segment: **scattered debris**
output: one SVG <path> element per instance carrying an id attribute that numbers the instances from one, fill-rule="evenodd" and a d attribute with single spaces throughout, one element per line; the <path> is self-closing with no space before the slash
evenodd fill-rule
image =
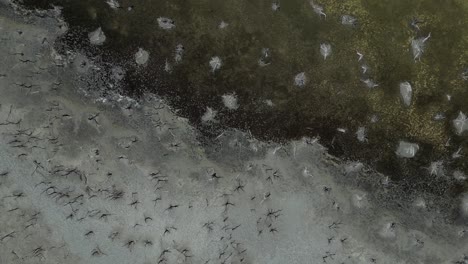
<path id="1" fill-rule="evenodd" d="M 135 61 L 138 65 L 142 65 L 146 64 L 149 58 L 149 53 L 145 50 L 141 48 L 139 48 L 135 55 Z"/>
<path id="2" fill-rule="evenodd" d="M 305 177 L 311 177 L 312 175 L 312 174 L 308 168 L 307 167 L 303 167 L 305 168 L 302 170 L 302 175 Z"/>
<path id="3" fill-rule="evenodd" d="M 412 98 L 412 87 L 410 83 L 406 81 L 407 82 L 401 82 L 399 86 L 401 98 L 402 98 L 403 102 L 407 107 L 410 106 Z"/>
<path id="4" fill-rule="evenodd" d="M 463 155 L 460 154 L 462 150 L 461 146 L 457 151 L 452 154 L 452 158 L 455 159 L 459 158 Z"/>
<path id="5" fill-rule="evenodd" d="M 342 25 L 351 26 L 356 26 L 357 23 L 357 19 L 354 17 L 350 15 L 344 15 L 341 17 L 341 21 Z"/>
<path id="6" fill-rule="evenodd" d="M 113 9 L 117 9 L 121 7 L 119 2 L 116 0 L 107 0 L 106 3 Z"/>
<path id="7" fill-rule="evenodd" d="M 380 85 L 376 83 L 371 79 L 364 79 L 366 80 L 361 80 L 367 87 L 371 89 L 379 86 Z"/>
<path id="8" fill-rule="evenodd" d="M 210 66 L 212 70 L 212 72 L 214 72 L 220 69 L 222 65 L 222 60 L 217 56 L 213 56 L 215 57 L 212 57 L 209 63 Z"/>
<path id="9" fill-rule="evenodd" d="M 362 61 L 362 60 L 364 57 L 364 55 L 358 51 L 356 51 L 356 53 L 358 56 L 358 62 Z"/>
<path id="10" fill-rule="evenodd" d="M 419 197 L 415 199 L 413 203 L 413 204 L 415 207 L 423 209 L 426 208 L 426 202 L 423 198 Z"/>
<path id="11" fill-rule="evenodd" d="M 396 236 L 396 223 L 392 222 L 391 222 L 384 224 L 384 225 L 380 231 L 379 234 L 382 238 L 387 239 L 394 239 Z"/>
<path id="12" fill-rule="evenodd" d="M 307 77 L 305 76 L 305 72 L 300 72 L 302 73 L 298 73 L 294 78 L 294 84 L 299 87 L 302 87 L 306 85 L 307 81 Z"/>
<path id="13" fill-rule="evenodd" d="M 364 64 L 360 66 L 361 68 L 362 74 L 366 74 L 367 73 L 369 69 L 368 65 Z"/>
<path id="14" fill-rule="evenodd" d="M 273 2 L 271 7 L 273 11 L 279 11 L 280 9 L 280 3 L 278 2 Z"/>
<path id="15" fill-rule="evenodd" d="M 440 121 L 445 119 L 446 117 L 444 113 L 436 113 L 433 118 L 435 121 Z"/>
<path id="16" fill-rule="evenodd" d="M 332 52 L 331 45 L 326 43 L 322 43 L 320 46 L 320 52 L 321 54 L 324 58 L 325 61 L 327 58 L 331 53 Z"/>
<path id="17" fill-rule="evenodd" d="M 219 29 L 224 29 L 230 25 L 226 22 L 224 21 L 221 21 L 218 26 Z"/>
<path id="18" fill-rule="evenodd" d="M 118 66 L 116 66 L 111 69 L 111 75 L 114 80 L 118 80 L 118 81 L 122 80 L 125 76 L 125 72 L 123 68 Z"/>
<path id="19" fill-rule="evenodd" d="M 463 172 L 459 170 L 455 170 L 453 173 L 454 180 L 455 178 L 458 181 L 464 181 L 468 178 L 467 177 Z"/>
<path id="20" fill-rule="evenodd" d="M 366 134 L 366 130 L 365 127 L 359 127 L 356 132 L 356 134 L 358 141 L 362 142 L 366 142 L 367 140 Z"/>
<path id="21" fill-rule="evenodd" d="M 430 175 L 432 175 L 440 177 L 445 175 L 445 173 L 443 165 L 443 161 L 434 161 L 436 162 L 431 162 L 431 163 L 428 169 L 430 173 Z"/>
<path id="22" fill-rule="evenodd" d="M 345 174 L 355 173 L 359 172 L 364 168 L 364 164 L 360 162 L 347 162 L 349 163 L 345 164 L 344 169 Z"/>
<path id="23" fill-rule="evenodd" d="M 217 111 L 216 111 L 209 107 L 207 107 L 205 112 L 201 119 L 204 123 L 210 122 L 214 122 L 215 120 L 216 114 L 217 116 Z"/>
<path id="24" fill-rule="evenodd" d="M 419 145 L 415 143 L 411 143 L 404 141 L 400 141 L 396 152 L 397 156 L 405 158 L 413 158 L 416 154 L 419 149 Z"/>
<path id="25" fill-rule="evenodd" d="M 158 17 L 157 20 L 159 27 L 165 30 L 171 30 L 175 28 L 175 23 L 172 19 L 165 17 Z"/>
<path id="26" fill-rule="evenodd" d="M 92 45 L 101 45 L 105 42 L 106 38 L 105 34 L 104 33 L 101 28 L 101 26 L 94 31 L 89 33 L 88 36 L 89 40 Z"/>
<path id="27" fill-rule="evenodd" d="M 378 115 L 377 114 L 373 114 L 370 118 L 370 122 L 373 123 L 377 123 L 379 120 L 380 119 Z"/>
<path id="28" fill-rule="evenodd" d="M 233 94 L 226 94 L 222 96 L 223 103 L 225 107 L 231 110 L 235 110 L 238 109 L 239 106 L 237 97 L 235 93 L 231 93 Z"/>
<path id="29" fill-rule="evenodd" d="M 420 31 L 420 29 L 419 25 L 421 22 L 418 18 L 414 17 L 413 17 L 410 22 L 409 24 L 412 29 L 418 31 Z"/>
<path id="30" fill-rule="evenodd" d="M 341 133 L 347 133 L 347 129 L 345 128 L 337 128 L 337 131 Z"/>
<path id="31" fill-rule="evenodd" d="M 431 33 L 429 33 L 427 37 L 423 37 L 415 39 L 412 40 L 411 45 L 413 56 L 413 58 L 415 61 L 420 59 L 425 49 L 425 47 L 427 40 L 431 37 Z"/>
<path id="32" fill-rule="evenodd" d="M 321 17 L 324 16 L 322 17 L 326 18 L 326 14 L 324 13 L 324 9 L 323 7 L 319 5 L 314 3 L 314 1 L 310 0 L 309 3 L 313 9 L 313 11 Z"/>
<path id="33" fill-rule="evenodd" d="M 367 207 L 368 203 L 367 199 L 367 195 L 368 194 L 359 192 L 352 195 L 352 204 L 355 208 L 362 209 Z"/>
<path id="34" fill-rule="evenodd" d="M 468 130 L 468 120 L 466 115 L 461 111 L 460 111 L 458 116 L 457 117 L 457 118 L 452 121 L 457 134 L 460 135 L 466 130 Z"/>

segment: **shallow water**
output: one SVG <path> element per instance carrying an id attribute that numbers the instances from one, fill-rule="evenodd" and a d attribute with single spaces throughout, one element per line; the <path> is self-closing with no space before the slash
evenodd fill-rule
<path id="1" fill-rule="evenodd" d="M 322 7 L 326 17 L 316 13 L 308 1 L 296 0 L 280 2 L 280 8 L 274 12 L 271 1 L 211 0 L 190 2 L 184 1 L 118 1 L 122 8 L 113 10 L 105 1 L 24 0 L 25 4 L 35 7 L 47 7 L 52 3 L 63 7 L 64 16 L 71 29 L 63 39 L 62 51 L 68 49 L 79 50 L 131 69 L 125 77 L 125 93 L 137 96 L 148 90 L 163 96 L 209 136 L 216 137 L 225 126 L 248 130 L 259 138 L 281 140 L 318 135 L 331 153 L 346 159 L 366 161 L 378 170 L 390 174 L 396 180 L 406 181 L 409 189 L 425 188 L 435 193 L 446 195 L 446 190 L 438 185 L 449 182 L 453 195 L 463 189 L 463 183 L 453 183 L 450 170 L 457 169 L 468 172 L 468 163 L 465 156 L 454 160 L 451 155 L 460 148 L 468 150 L 468 134 L 456 135 L 452 122 L 461 111 L 468 112 L 468 83 L 460 76 L 468 64 L 468 2 L 461 0 L 420 0 L 416 1 L 396 0 L 376 1 L 370 0 L 314 1 Z M 400 140 L 418 144 L 419 148 L 414 158 L 400 158 L 396 153 Z M 106 35 L 105 43 L 98 47 L 89 45 L 87 34 L 100 26 Z M 442 160 L 448 169 L 445 178 L 434 178 L 427 169 L 431 162 Z M 415 60 L 411 44 L 413 39 L 426 38 L 430 32 L 431 36 L 426 42 L 420 59 Z M 412 100 L 408 107 L 399 95 L 401 82 L 409 82 L 412 87 Z M 202 118 L 208 106 L 217 112 L 218 122 L 210 125 L 202 124 Z M 146 66 L 138 66 L 133 59 L 140 47 L 150 53 Z M 224 94 L 236 94 L 238 106 L 235 110 L 223 106 Z M 161 28 L 158 24 L 159 16 L 174 19 L 175 27 L 169 30 Z M 342 25 L 342 15 L 351 15 L 357 19 L 356 25 Z M 270 57 L 266 66 L 259 66 L 263 48 L 268 48 Z M 213 71 L 209 62 L 216 55 L 223 61 L 218 70 Z M 324 43 L 331 44 L 331 52 L 325 59 L 319 48 Z M 307 81 L 302 86 L 295 85 L 295 76 L 303 72 Z M 176 48 L 181 43 L 184 48 L 182 59 L 175 63 Z M 358 140 L 356 133 L 362 126 L 366 130 L 366 140 Z M 366 86 L 366 80 L 379 85 L 371 89 Z M 434 116 L 443 113 L 446 119 L 435 121 Z M 165 71 L 166 61 L 171 65 L 170 73 Z M 363 64 L 369 68 L 364 75 L 362 68 Z M 223 28 L 218 27 L 222 21 L 228 24 Z M 420 23 L 410 23 L 415 17 Z M 364 55 L 360 61 L 357 52 Z"/>

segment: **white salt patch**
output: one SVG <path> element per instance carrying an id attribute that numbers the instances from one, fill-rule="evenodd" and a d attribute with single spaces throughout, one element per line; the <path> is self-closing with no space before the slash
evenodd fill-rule
<path id="1" fill-rule="evenodd" d="M 440 121 L 445 119 L 445 114 L 443 113 L 436 113 L 434 116 L 434 120 L 436 121 Z"/>
<path id="2" fill-rule="evenodd" d="M 265 102 L 268 106 L 273 107 L 274 106 L 274 102 L 273 104 L 272 100 L 268 99 L 266 100 L 265 101 Z"/>
<path id="3" fill-rule="evenodd" d="M 366 74 L 368 72 L 369 68 L 366 64 L 362 64 L 364 65 L 361 65 L 362 74 Z"/>
<path id="4" fill-rule="evenodd" d="M 215 57 L 212 57 L 209 63 L 210 66 L 212 70 L 212 72 L 216 72 L 215 71 L 220 69 L 222 65 L 222 60 L 217 56 L 213 56 Z"/>
<path id="5" fill-rule="evenodd" d="M 294 84 L 299 87 L 301 87 L 305 86 L 307 81 L 307 77 L 306 77 L 304 72 L 300 72 L 302 73 L 298 73 L 294 78 Z"/>
<path id="6" fill-rule="evenodd" d="M 184 46 L 182 44 L 178 44 L 176 47 L 175 52 L 175 57 L 174 59 L 176 63 L 178 63 L 182 61 L 183 54 L 184 50 Z"/>
<path id="7" fill-rule="evenodd" d="M 312 0 L 308 2 L 310 3 L 310 4 L 313 9 L 313 11 L 317 14 L 322 17 L 322 16 L 326 18 L 326 14 L 324 12 L 324 8 L 321 6 L 317 4 L 315 4 Z"/>
<path id="8" fill-rule="evenodd" d="M 327 58 L 331 53 L 332 52 L 331 45 L 327 43 L 322 43 L 320 46 L 320 51 L 321 55 L 324 57 L 325 61 Z"/>
<path id="9" fill-rule="evenodd" d="M 406 141 L 400 141 L 396 152 L 397 156 L 405 158 L 413 158 L 416 154 L 419 149 L 419 148 L 418 144 L 414 143 L 404 142 Z"/>
<path id="10" fill-rule="evenodd" d="M 357 139 L 361 142 L 366 142 L 367 140 L 366 135 L 366 131 L 365 127 L 359 127 L 356 133 Z"/>
<path id="11" fill-rule="evenodd" d="M 358 51 L 356 51 L 356 53 L 358 56 L 358 62 L 359 62 L 363 59 L 364 55 Z"/>
<path id="12" fill-rule="evenodd" d="M 106 2 L 112 9 L 116 9 L 120 8 L 120 3 L 116 0 L 107 0 Z"/>
<path id="13" fill-rule="evenodd" d="M 401 98 L 402 98 L 403 102 L 406 106 L 410 106 L 412 98 L 412 87 L 410 83 L 408 82 L 401 82 L 399 86 Z"/>
<path id="14" fill-rule="evenodd" d="M 223 21 L 221 21 L 218 26 L 220 28 L 218 29 L 223 29 L 229 26 L 229 24 L 227 22 Z"/>
<path id="15" fill-rule="evenodd" d="M 445 144 L 445 147 L 449 147 L 450 145 L 451 138 L 449 137 Z"/>
<path id="16" fill-rule="evenodd" d="M 92 45 L 101 45 L 105 42 L 106 38 L 105 34 L 104 33 L 101 28 L 101 26 L 94 31 L 89 33 L 88 36 L 89 40 Z"/>
<path id="17" fill-rule="evenodd" d="M 413 39 L 411 43 L 411 46 L 414 60 L 420 60 L 421 57 L 425 49 L 425 45 L 427 40 L 430 38 L 431 34 L 430 32 L 427 37 L 422 37 L 417 39 Z"/>
<path id="18" fill-rule="evenodd" d="M 140 65 L 142 65 L 144 64 L 148 61 L 149 57 L 149 53 L 145 50 L 141 48 L 139 48 L 139 49 L 136 53 L 134 57 L 135 57 L 135 62 Z"/>
<path id="19" fill-rule="evenodd" d="M 439 176 L 443 176 L 445 174 L 443 165 L 443 161 L 434 161 L 436 162 L 431 162 L 431 163 L 428 169 L 430 173 L 430 175 Z"/>
<path id="20" fill-rule="evenodd" d="M 352 26 L 356 25 L 357 21 L 358 20 L 354 17 L 350 15 L 343 15 L 341 18 L 341 22 L 343 25 Z"/>
<path id="21" fill-rule="evenodd" d="M 366 80 L 361 80 L 367 87 L 372 89 L 373 88 L 380 86 L 371 79 L 364 79 Z"/>
<path id="22" fill-rule="evenodd" d="M 456 169 L 453 173 L 454 180 L 455 179 L 459 181 L 464 181 L 468 178 L 467 177 L 462 171 L 457 170 Z"/>
<path id="23" fill-rule="evenodd" d="M 410 28 L 411 26 L 414 30 L 419 31 L 420 31 L 420 28 L 418 24 L 422 22 L 417 18 L 415 17 L 411 19 L 410 24 Z"/>
<path id="24" fill-rule="evenodd" d="M 460 111 L 458 117 L 452 121 L 457 134 L 459 135 L 463 133 L 466 130 L 468 130 L 468 121 L 467 117 L 464 113 Z"/>
<path id="25" fill-rule="evenodd" d="M 207 107 L 205 112 L 201 119 L 204 123 L 210 122 L 214 122 L 215 120 L 216 114 L 217 116 L 217 111 L 216 111 L 209 107 Z"/>
<path id="26" fill-rule="evenodd" d="M 175 28 L 175 23 L 172 19 L 165 17 L 159 17 L 157 20 L 159 27 L 166 30 L 170 30 L 174 28 Z"/>
<path id="27" fill-rule="evenodd" d="M 347 129 L 345 128 L 337 128 L 337 131 L 341 133 L 347 133 Z"/>
<path id="28" fill-rule="evenodd" d="M 273 2 L 271 7 L 273 11 L 278 11 L 280 8 L 280 3 L 276 2 Z"/>
<path id="29" fill-rule="evenodd" d="M 231 110 L 235 110 L 238 109 L 239 105 L 238 103 L 237 96 L 234 94 L 226 94 L 222 96 L 223 103 L 225 107 Z"/>
<path id="30" fill-rule="evenodd" d="M 457 151 L 452 154 L 452 158 L 455 159 L 459 158 L 463 155 L 461 153 L 462 149 L 461 146 Z"/>

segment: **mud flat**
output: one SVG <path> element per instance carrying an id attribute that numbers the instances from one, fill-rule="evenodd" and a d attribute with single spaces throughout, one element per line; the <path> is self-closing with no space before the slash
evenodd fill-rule
<path id="1" fill-rule="evenodd" d="M 383 175 L 373 173 L 359 162 L 343 162 L 329 155 L 318 139 L 306 138 L 279 144 L 260 141 L 248 134 L 237 130 L 225 130 L 210 142 L 200 141 L 197 130 L 160 99 L 147 93 L 139 102 L 112 92 L 102 95 L 99 88 L 106 85 L 117 85 L 124 68 L 113 68 L 112 74 L 102 73 L 105 65 L 74 51 L 59 54 L 54 48 L 54 41 L 67 29 L 58 12 L 49 11 L 40 15 L 16 13 L 5 1 L 1 1 L 0 12 L 1 45 L 0 86 L 0 263 L 330 263 L 456 263 L 465 263 L 464 255 L 468 249 L 466 202 L 462 197 L 441 199 L 423 193 L 406 191 Z"/>

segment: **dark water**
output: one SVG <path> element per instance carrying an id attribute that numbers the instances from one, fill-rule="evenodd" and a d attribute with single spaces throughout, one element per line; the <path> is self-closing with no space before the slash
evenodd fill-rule
<path id="1" fill-rule="evenodd" d="M 326 18 L 316 13 L 308 1 L 298 0 L 281 1 L 279 10 L 272 11 L 272 1 L 220 0 L 189 1 L 183 0 L 167 1 L 157 0 L 119 1 L 121 8 L 113 9 L 103 0 L 23 0 L 24 4 L 31 8 L 50 8 L 51 4 L 62 6 L 64 16 L 71 28 L 57 46 L 59 50 L 74 49 L 130 69 L 125 78 L 124 93 L 139 98 L 146 90 L 161 95 L 201 130 L 207 138 L 217 136 L 224 127 L 232 127 L 248 130 L 258 138 L 278 141 L 318 135 L 331 153 L 344 159 L 365 161 L 379 171 L 389 174 L 409 191 L 421 190 L 440 195 L 456 195 L 467 187 L 466 182 L 453 181 L 452 171 L 458 169 L 468 174 L 468 164 L 466 155 L 453 160 L 452 154 L 462 147 L 461 154 L 468 153 L 468 132 L 456 136 L 452 123 L 460 111 L 468 113 L 468 81 L 463 80 L 462 73 L 468 66 L 468 0 L 344 0 L 314 1 L 323 7 Z M 398 158 L 395 152 L 400 140 L 418 143 L 420 148 L 413 159 Z M 419 61 L 414 59 L 411 47 L 411 40 L 428 36 L 432 34 Z M 88 33 L 101 26 L 107 38 L 103 46 L 96 47 L 89 44 Z M 409 81 L 414 89 L 410 107 L 404 105 L 400 96 L 399 83 Z M 240 107 L 234 111 L 224 108 L 221 95 L 235 93 Z M 150 52 L 150 59 L 145 67 L 137 66 L 133 56 L 140 47 Z M 200 122 L 208 106 L 218 111 L 218 123 L 207 125 Z M 444 161 L 445 176 L 432 176 L 427 168 L 431 162 Z M 168 17 L 175 21 L 175 28 L 171 30 L 160 29 L 157 17 Z M 270 48 L 269 65 L 262 67 L 258 64 L 263 48 Z M 223 59 L 221 68 L 213 73 L 208 63 L 214 55 Z M 294 76 L 303 71 L 308 82 L 302 87 L 294 86 Z M 174 63 L 175 50 L 178 43 L 185 47 L 181 63 Z M 359 142 L 355 134 L 359 127 L 366 127 L 368 142 Z M 325 60 L 320 51 L 321 43 L 329 43 L 333 51 Z M 342 25 L 341 15 L 351 15 L 358 20 L 354 25 Z M 363 82 L 366 78 L 373 80 L 380 85 L 370 90 Z M 438 121 L 433 120 L 436 113 L 443 113 L 446 119 Z M 370 69 L 364 75 L 360 67 L 364 62 Z M 173 67 L 169 74 L 164 68 L 167 60 Z M 221 20 L 229 24 L 225 29 L 218 28 Z M 358 63 L 357 50 L 364 55 L 364 59 Z M 370 122 L 373 116 L 379 117 L 377 123 Z M 268 106 L 264 100 L 270 100 L 275 106 Z M 346 133 L 339 132 L 337 128 L 346 128 Z"/>

